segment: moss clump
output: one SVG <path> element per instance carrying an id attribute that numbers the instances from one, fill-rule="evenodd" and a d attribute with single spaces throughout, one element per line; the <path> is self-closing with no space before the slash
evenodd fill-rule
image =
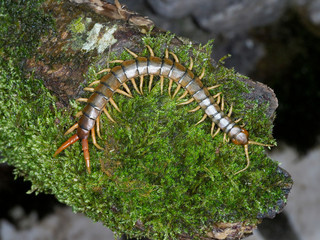
<path id="1" fill-rule="evenodd" d="M 153 239 L 176 238 L 180 234 L 198 236 L 210 229 L 214 222 L 235 222 L 244 221 L 255 224 L 258 214 L 266 212 L 276 206 L 278 200 L 286 200 L 281 188 L 286 183 L 284 177 L 276 172 L 277 164 L 265 156 L 263 147 L 250 146 L 251 167 L 246 171 L 237 175 L 232 174 L 245 166 L 245 155 L 242 147 L 223 143 L 223 134 L 218 134 L 213 140 L 210 135 L 211 122 L 207 121 L 197 126 L 193 125 L 202 117 L 203 112 L 187 113 L 197 105 L 177 106 L 177 98 L 171 99 L 166 91 L 162 96 L 157 79 L 150 94 L 145 83 L 143 97 L 134 92 L 134 98 L 130 99 L 116 94 L 114 98 L 123 112 L 119 113 L 112 108 L 109 109 L 117 124 L 111 122 L 102 115 L 102 139 L 98 142 L 105 147 L 106 151 L 98 150 L 90 143 L 90 150 L 93 174 L 87 175 L 80 145 L 76 144 L 66 150 L 56 158 L 51 157 L 54 152 L 66 138 L 61 134 L 75 122 L 69 118 L 81 107 L 73 102 L 74 111 L 58 111 L 55 106 L 55 100 L 39 80 L 32 77 L 26 78 L 16 63 L 21 57 L 16 58 L 15 51 L 24 52 L 28 56 L 33 49 L 18 44 L 17 49 L 7 48 L 4 54 L 13 61 L 0 60 L 0 148 L 3 162 L 16 166 L 15 174 L 22 175 L 33 183 L 31 191 L 52 193 L 61 201 L 73 207 L 75 211 L 83 212 L 96 221 L 100 221 L 117 233 L 126 233 L 132 236 L 146 236 Z M 196 64 L 194 70 L 199 75 L 203 65 L 207 73 L 203 83 L 207 85 L 223 84 L 215 92 L 222 91 L 226 101 L 226 111 L 233 102 L 235 118 L 242 117 L 247 126 L 253 140 L 266 143 L 273 142 L 271 135 L 272 124 L 264 114 L 265 106 L 259 106 L 254 102 L 248 102 L 241 97 L 242 93 L 250 91 L 237 79 L 241 77 L 232 70 L 227 69 L 220 65 L 212 66 L 208 60 L 211 49 L 209 44 L 192 51 L 192 45 L 185 45 L 173 50 L 183 63 L 188 65 L 191 50 Z M 171 37 L 166 34 L 156 38 L 146 37 L 143 44 L 147 43 L 154 49 L 157 56 L 163 56 L 165 46 Z M 95 72 L 93 66 L 88 73 L 88 77 L 91 81 Z M 131 58 L 130 54 L 123 52 L 121 59 Z M 140 55 L 148 55 L 146 50 Z"/>

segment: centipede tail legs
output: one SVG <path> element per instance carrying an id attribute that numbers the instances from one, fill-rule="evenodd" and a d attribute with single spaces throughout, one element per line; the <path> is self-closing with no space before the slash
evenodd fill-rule
<path id="1" fill-rule="evenodd" d="M 78 141 L 79 140 L 79 136 L 76 134 L 72 136 L 57 149 L 53 156 L 55 157 L 61 152 L 69 146 Z"/>
<path id="2" fill-rule="evenodd" d="M 89 150 L 88 139 L 86 138 L 81 140 L 82 148 L 84 159 L 86 163 L 87 170 L 89 174 L 91 173 L 90 164 L 90 159 Z"/>

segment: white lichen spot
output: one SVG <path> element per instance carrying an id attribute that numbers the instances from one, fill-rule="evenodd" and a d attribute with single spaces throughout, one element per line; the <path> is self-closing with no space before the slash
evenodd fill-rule
<path id="1" fill-rule="evenodd" d="M 99 54 L 103 52 L 108 47 L 116 42 L 116 40 L 113 36 L 113 33 L 117 30 L 116 26 L 108 27 L 103 28 L 103 25 L 97 22 L 88 34 L 87 40 L 85 44 L 83 45 L 82 49 L 86 51 L 90 51 L 96 48 Z M 103 29 L 103 33 L 103 34 L 100 33 Z"/>
<path id="2" fill-rule="evenodd" d="M 88 32 L 87 42 L 83 45 L 82 49 L 88 51 L 92 50 L 96 47 L 95 46 L 99 39 L 99 35 L 100 31 L 103 26 L 102 24 L 96 23 L 89 33 Z"/>

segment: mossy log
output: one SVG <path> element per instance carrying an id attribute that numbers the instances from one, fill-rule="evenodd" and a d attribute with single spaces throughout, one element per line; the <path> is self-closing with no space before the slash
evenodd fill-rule
<path id="1" fill-rule="evenodd" d="M 0 94 L 1 160 L 16 167 L 15 173 L 32 182 L 32 191 L 54 194 L 58 200 L 73 207 L 74 211 L 83 212 L 95 221 L 99 221 L 119 235 L 124 233 L 133 237 L 147 237 L 151 239 L 240 239 L 251 234 L 256 225 L 265 217 L 273 217 L 283 209 L 292 184 L 291 177 L 266 155 L 263 146 L 250 146 L 251 166 L 237 175 L 233 174 L 246 165 L 244 149 L 231 143 L 224 143 L 221 132 L 213 140 L 210 133 L 211 124 L 208 119 L 201 124 L 194 126 L 202 118 L 203 112 L 187 113 L 196 107 L 196 103 L 181 107 L 177 98 L 173 99 L 167 93 L 161 94 L 159 85 L 156 81 L 150 93 L 146 83 L 143 97 L 133 91 L 133 98 L 115 94 L 114 98 L 122 112 L 110 107 L 109 111 L 116 122 L 112 122 L 106 117 L 101 116 L 102 138 L 97 141 L 106 150 L 99 150 L 90 145 L 92 174 L 86 172 L 80 145 L 75 144 L 53 159 L 53 152 L 67 139 L 62 133 L 76 122 L 75 114 L 84 107 L 74 99 L 90 96 L 84 90 L 85 86 L 102 76 L 99 71 L 117 64 L 109 62 L 118 59 L 132 59 L 126 48 L 141 56 L 149 56 L 146 45 L 150 45 L 156 56 L 163 57 L 166 48 L 176 54 L 182 64 L 189 66 L 191 57 L 194 62 L 193 72 L 198 75 L 205 69 L 203 82 L 206 86 L 219 85 L 213 94 L 219 92 L 223 95 L 226 112 L 233 106 L 233 119 L 241 118 L 240 124 L 245 124 L 253 140 L 267 144 L 275 144 L 272 134 L 272 124 L 277 106 L 277 100 L 272 90 L 263 84 L 254 82 L 234 71 L 223 66 L 223 59 L 216 61 L 210 58 L 212 42 L 205 45 L 197 44 L 159 29 L 149 19 L 122 7 L 100 1 L 51 1 L 4 2 L 1 15 L 4 20 L 0 30 L 4 37 L 1 41 L 1 90 Z M 15 32 L 9 31 L 18 26 Z"/>

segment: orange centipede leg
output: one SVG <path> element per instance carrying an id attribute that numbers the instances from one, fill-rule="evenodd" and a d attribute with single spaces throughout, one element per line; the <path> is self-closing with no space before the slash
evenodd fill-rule
<path id="1" fill-rule="evenodd" d="M 53 156 L 55 157 L 56 156 L 62 151 L 74 143 L 79 140 L 79 138 L 77 134 L 76 134 L 72 136 L 57 149 Z"/>
<path id="2" fill-rule="evenodd" d="M 87 169 L 87 170 L 89 174 L 91 173 L 90 166 L 90 159 L 89 150 L 88 143 L 88 139 L 82 139 L 82 148 L 84 155 L 85 162 Z"/>

